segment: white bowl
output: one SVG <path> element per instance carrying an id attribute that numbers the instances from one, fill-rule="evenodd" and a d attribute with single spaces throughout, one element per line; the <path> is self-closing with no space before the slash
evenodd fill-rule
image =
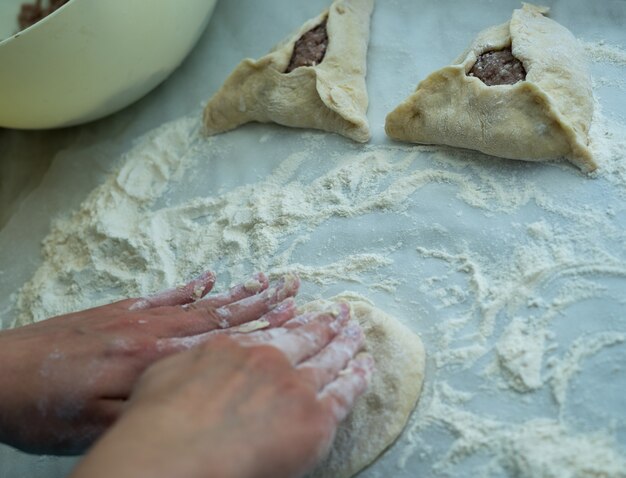
<path id="1" fill-rule="evenodd" d="M 94 120 L 119 110 L 138 99 L 163 81 L 183 60 L 203 32 L 217 0 L 71 0 L 66 5 L 33 26 L 0 42 L 0 127 L 39 129 L 69 126 Z M 16 30 L 19 5 L 25 0 L 0 0 L 0 16 L 5 29 L 11 17 Z"/>

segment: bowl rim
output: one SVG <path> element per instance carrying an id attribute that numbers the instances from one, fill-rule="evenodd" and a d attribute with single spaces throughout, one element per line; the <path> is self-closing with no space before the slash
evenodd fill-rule
<path id="1" fill-rule="evenodd" d="M 27 28 L 19 31 L 10 36 L 0 40 L 0 49 L 7 44 L 10 43 L 28 32 L 35 30 L 35 29 L 59 14 L 62 11 L 72 4 L 76 3 L 77 0 L 68 0 L 67 2 L 53 12 Z M 23 2 L 21 3 L 31 3 L 29 2 Z"/>

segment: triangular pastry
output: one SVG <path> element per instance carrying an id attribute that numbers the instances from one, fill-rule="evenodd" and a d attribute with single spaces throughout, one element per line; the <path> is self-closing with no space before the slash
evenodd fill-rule
<path id="1" fill-rule="evenodd" d="M 216 94 L 210 99 L 204 111 L 204 123 L 207 134 L 214 134 L 230 130 L 250 121 L 273 122 L 287 126 L 319 129 L 340 134 L 360 142 L 368 142 L 370 135 L 366 114 L 368 101 L 365 79 L 370 19 L 374 0 L 335 0 L 327 10 L 307 22 L 292 36 L 282 43 L 273 51 L 257 60 L 245 59 L 238 65 Z"/>
<path id="2" fill-rule="evenodd" d="M 588 148 L 588 134 L 593 114 L 593 101 L 590 78 L 580 44 L 567 29 L 545 16 L 547 8 L 524 4 L 522 8 L 515 10 L 510 22 L 484 30 L 461 57 L 451 65 L 433 73 L 418 85 L 417 90 L 387 116 L 385 128 L 388 135 L 395 139 L 417 143 L 440 144 L 476 150 L 499 157 L 532 161 L 550 160 L 564 157 L 585 171 L 593 171 L 597 167 Z"/>

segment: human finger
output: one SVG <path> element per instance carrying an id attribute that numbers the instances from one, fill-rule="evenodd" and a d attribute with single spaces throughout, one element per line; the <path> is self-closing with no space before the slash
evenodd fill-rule
<path id="1" fill-rule="evenodd" d="M 255 332 L 262 329 L 271 329 L 283 326 L 286 323 L 291 321 L 295 316 L 297 312 L 297 307 L 294 298 L 287 298 L 271 310 L 258 319 L 253 321 L 229 328 L 213 331 L 217 334 L 223 333 L 229 335 Z"/>
<path id="2" fill-rule="evenodd" d="M 296 295 L 300 285 L 299 278 L 295 275 L 291 274 L 287 274 L 274 286 L 268 288 L 257 294 L 238 301 L 215 309 L 211 307 L 204 307 L 201 301 L 184 307 L 193 314 L 203 316 L 212 324 L 214 329 L 224 329 L 236 326 L 258 319 L 281 302 L 288 298 Z"/>
<path id="3" fill-rule="evenodd" d="M 335 380 L 326 386 L 318 396 L 323 405 L 328 409 L 337 424 L 344 420 L 353 408 L 355 402 L 366 390 L 370 382 L 375 367 L 373 358 L 368 354 L 362 353 L 349 362 L 348 366 L 341 372 Z"/>
<path id="4" fill-rule="evenodd" d="M 144 310 L 158 307 L 169 306 L 177 306 L 191 303 L 206 295 L 212 288 L 215 282 L 215 277 L 214 273 L 210 271 L 206 271 L 185 285 L 159 292 L 150 296 L 138 299 L 131 299 L 128 309 L 132 311 L 139 310 Z"/>
<path id="5" fill-rule="evenodd" d="M 277 329 L 253 333 L 242 337 L 240 343 L 244 345 L 269 345 L 277 348 L 283 352 L 292 364 L 296 365 L 314 355 L 328 345 L 339 332 L 349 319 L 350 309 L 344 304 L 340 304 L 330 311 L 320 312 L 315 319 L 296 328 L 290 329 Z"/>
<path id="6" fill-rule="evenodd" d="M 298 327 L 307 323 L 315 319 L 319 314 L 319 312 L 322 312 L 326 310 L 332 310 L 338 306 L 345 307 L 351 307 L 345 302 L 336 302 L 329 305 L 324 309 L 306 312 L 299 314 L 289 321 L 282 326 L 285 328 L 290 329 Z"/>
<path id="7" fill-rule="evenodd" d="M 194 303 L 198 307 L 209 307 L 218 308 L 241 300 L 259 293 L 268 288 L 269 282 L 265 274 L 261 273 L 257 273 L 247 281 L 237 285 L 225 292 L 204 297 L 204 298 Z"/>
<path id="8" fill-rule="evenodd" d="M 151 311 L 151 317 L 147 320 L 139 317 L 136 322 L 144 327 L 149 328 L 149 332 L 160 339 L 195 336 L 210 332 L 231 334 L 240 333 L 247 333 L 263 329 L 279 327 L 289 321 L 295 316 L 297 309 L 294 299 L 289 297 L 257 319 L 227 328 L 221 328 L 224 324 L 219 323 L 224 320 L 216 311 L 210 310 L 200 313 L 189 313 L 181 311 L 179 307 L 164 307 Z"/>
<path id="9" fill-rule="evenodd" d="M 301 314 L 297 315 L 293 318 L 284 324 L 282 327 L 286 329 L 293 329 L 301 326 L 312 321 L 318 316 L 321 311 L 315 311 L 313 312 L 308 312 Z"/>
<path id="10" fill-rule="evenodd" d="M 288 298 L 258 319 L 232 328 L 211 330 L 207 332 L 184 336 L 168 337 L 161 338 L 157 343 L 157 348 L 160 355 L 165 355 L 179 351 L 185 350 L 206 342 L 218 335 L 223 334 L 237 336 L 250 333 L 262 329 L 270 329 L 278 327 L 291 319 L 296 313 L 297 309 L 294 298 Z"/>
<path id="11" fill-rule="evenodd" d="M 289 331 L 310 323 L 318 319 L 324 315 L 337 316 L 339 310 L 336 306 L 334 311 L 332 307 L 325 310 L 312 311 L 296 315 L 279 327 L 269 328 L 249 334 L 244 337 L 237 337 L 243 345 L 254 345 L 259 344 L 266 345 L 276 338 L 289 332 Z"/>
<path id="12" fill-rule="evenodd" d="M 298 372 L 318 390 L 322 390 L 328 384 L 333 381 L 362 347 L 364 342 L 364 334 L 360 326 L 355 322 L 349 322 L 331 342 L 316 355 L 301 363 L 298 367 Z"/>

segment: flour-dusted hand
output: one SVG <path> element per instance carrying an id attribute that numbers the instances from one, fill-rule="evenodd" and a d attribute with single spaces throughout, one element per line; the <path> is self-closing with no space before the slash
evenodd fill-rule
<path id="1" fill-rule="evenodd" d="M 0 358 L 2 365 L 0 376 L 0 440 L 28 452 L 66 454 L 81 453 L 119 417 L 138 377 L 154 362 L 178 350 L 166 344 L 173 340 L 189 349 L 195 344 L 193 337 L 219 330 L 223 335 L 237 329 L 230 328 L 259 318 L 270 326 L 280 325 L 295 316 L 295 306 L 292 297 L 298 292 L 299 280 L 293 275 L 286 276 L 271 287 L 265 275 L 260 274 L 225 293 L 209 295 L 216 278 L 209 271 L 184 286 L 139 299 L 131 299 L 83 311 L 56 317 L 28 326 L 0 333 Z"/>
<path id="2" fill-rule="evenodd" d="M 95 446 L 74 472 L 73 478 L 125 477 L 232 478 L 282 478 L 301 477 L 325 455 L 333 441 L 337 426 L 351 410 L 356 400 L 367 389 L 374 366 L 371 356 L 359 353 L 365 337 L 358 324 L 350 320 L 350 307 L 344 303 L 324 311 L 298 316 L 273 329 L 239 334 L 206 334 L 198 347 L 172 356 L 150 367 L 139 381 L 125 414 Z"/>

